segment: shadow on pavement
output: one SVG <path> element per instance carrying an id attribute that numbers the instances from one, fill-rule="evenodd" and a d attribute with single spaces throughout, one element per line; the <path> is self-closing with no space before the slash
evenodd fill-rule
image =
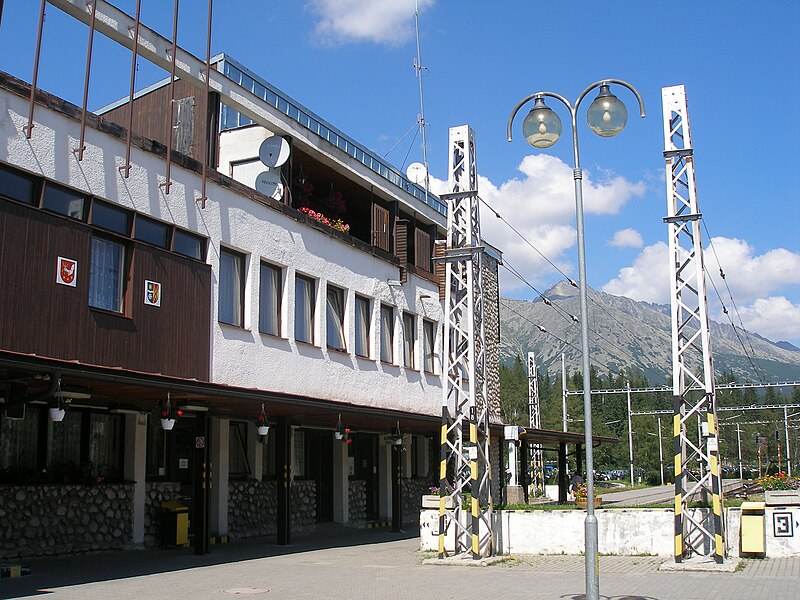
<path id="1" fill-rule="evenodd" d="M 292 545 L 278 546 L 274 536 L 237 540 L 227 544 L 212 546 L 209 554 L 197 556 L 192 548 L 132 550 L 42 558 L 6 562 L 22 564 L 30 567 L 30 575 L 0 579 L 0 598 L 4 599 L 25 596 L 47 595 L 52 588 L 135 577 L 277 556 L 283 556 L 333 548 L 351 547 L 419 538 L 418 524 L 408 524 L 402 533 L 394 533 L 387 529 L 353 529 L 330 523 L 317 524 L 317 531 L 311 534 L 293 536 Z"/>

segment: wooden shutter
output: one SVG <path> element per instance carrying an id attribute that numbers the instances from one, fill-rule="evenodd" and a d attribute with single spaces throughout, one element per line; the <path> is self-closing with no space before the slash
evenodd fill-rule
<path id="1" fill-rule="evenodd" d="M 446 272 L 446 264 L 441 261 L 436 261 L 434 264 L 434 272 L 438 281 L 439 293 L 439 297 L 440 301 L 445 300 Z M 435 258 L 443 258 L 444 256 L 446 244 L 444 240 L 440 240 L 440 243 L 435 243 L 433 249 L 433 254 Z"/>
<path id="2" fill-rule="evenodd" d="M 401 270 L 400 281 L 404 284 L 407 280 L 407 269 L 406 265 L 408 261 L 408 232 L 409 222 L 404 219 L 397 219 L 395 222 L 395 255 L 401 262 Z"/>
<path id="3" fill-rule="evenodd" d="M 432 272 L 431 259 L 432 255 L 431 242 L 431 238 L 429 234 L 420 229 L 415 229 L 414 248 L 414 260 L 415 266 L 427 272 Z"/>
<path id="4" fill-rule="evenodd" d="M 195 99 L 193 96 L 177 100 L 175 104 L 175 127 L 174 148 L 175 150 L 188 156 L 193 156 L 194 142 L 194 117 Z"/>
<path id="5" fill-rule="evenodd" d="M 389 211 L 374 202 L 372 206 L 371 231 L 372 245 L 387 252 L 390 252 L 389 241 Z"/>

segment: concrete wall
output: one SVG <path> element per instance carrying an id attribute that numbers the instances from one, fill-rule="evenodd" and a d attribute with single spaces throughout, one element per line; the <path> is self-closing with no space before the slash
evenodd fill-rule
<path id="1" fill-rule="evenodd" d="M 532 511 L 500 511 L 495 514 L 495 534 L 499 551 L 504 554 L 581 554 L 584 550 L 584 520 L 587 512 L 579 510 L 536 510 Z M 601 509 L 596 511 L 599 530 L 598 547 L 600 554 L 625 555 L 649 555 L 674 556 L 674 511 L 667 509 Z M 800 556 L 800 506 L 783 508 L 767 508 L 765 516 L 766 556 L 774 558 Z M 438 510 L 422 510 L 420 514 L 420 550 L 438 550 Z M 741 509 L 726 509 L 727 555 L 737 558 L 740 554 L 740 527 Z M 705 520 L 710 512 L 706 509 L 694 509 L 694 519 Z M 452 535 L 447 535 L 447 546 L 452 548 Z"/>

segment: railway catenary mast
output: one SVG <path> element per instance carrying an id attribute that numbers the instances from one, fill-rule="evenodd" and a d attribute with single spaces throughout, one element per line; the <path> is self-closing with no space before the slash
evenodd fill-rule
<path id="1" fill-rule="evenodd" d="M 440 493 L 439 558 L 444 558 L 451 552 L 457 555 L 471 553 L 473 560 L 488 556 L 494 553 L 492 517 L 491 474 L 489 456 L 489 406 L 487 388 L 486 349 L 483 290 L 483 248 L 481 240 L 474 133 L 469 126 L 451 127 L 449 134 L 449 162 L 448 193 L 439 197 L 448 204 L 448 233 L 443 259 L 446 267 L 443 366 L 444 375 L 440 462 Z M 463 515 L 462 503 L 466 492 L 471 494 L 470 515 Z"/>
<path id="2" fill-rule="evenodd" d="M 664 127 L 668 214 L 665 218 L 669 233 L 669 266 L 670 270 L 673 379 L 673 423 L 675 486 L 675 545 L 674 554 L 676 562 L 695 556 L 709 556 L 719 563 L 724 561 L 724 538 L 715 392 L 702 248 L 701 219 L 696 192 L 693 153 L 684 85 L 662 88 L 663 121 Z M 703 511 L 688 509 L 688 498 L 697 492 L 706 499 L 712 499 L 713 515 L 704 519 Z M 698 418 L 702 420 L 703 439 L 695 441 L 690 435 L 691 427 L 686 426 Z M 688 468 L 695 460 L 700 464 L 700 476 Z"/>

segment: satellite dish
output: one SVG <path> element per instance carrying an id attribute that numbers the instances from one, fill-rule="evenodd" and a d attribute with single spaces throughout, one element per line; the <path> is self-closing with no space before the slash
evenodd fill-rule
<path id="1" fill-rule="evenodd" d="M 280 177 L 280 172 L 277 170 L 268 169 L 258 174 L 255 181 L 255 189 L 259 192 L 275 199 L 281 199 L 283 195 L 283 188 Z"/>
<path id="2" fill-rule="evenodd" d="M 288 142 L 283 138 L 279 136 L 271 136 L 264 139 L 259 148 L 259 158 L 264 165 L 271 168 L 280 166 L 285 163 L 289 156 L 290 152 L 290 148 Z"/>
<path id="3" fill-rule="evenodd" d="M 423 164 L 418 162 L 414 162 L 409 165 L 406 171 L 407 178 L 412 182 L 416 184 L 424 184 L 426 179 L 427 173 L 427 169 Z"/>

